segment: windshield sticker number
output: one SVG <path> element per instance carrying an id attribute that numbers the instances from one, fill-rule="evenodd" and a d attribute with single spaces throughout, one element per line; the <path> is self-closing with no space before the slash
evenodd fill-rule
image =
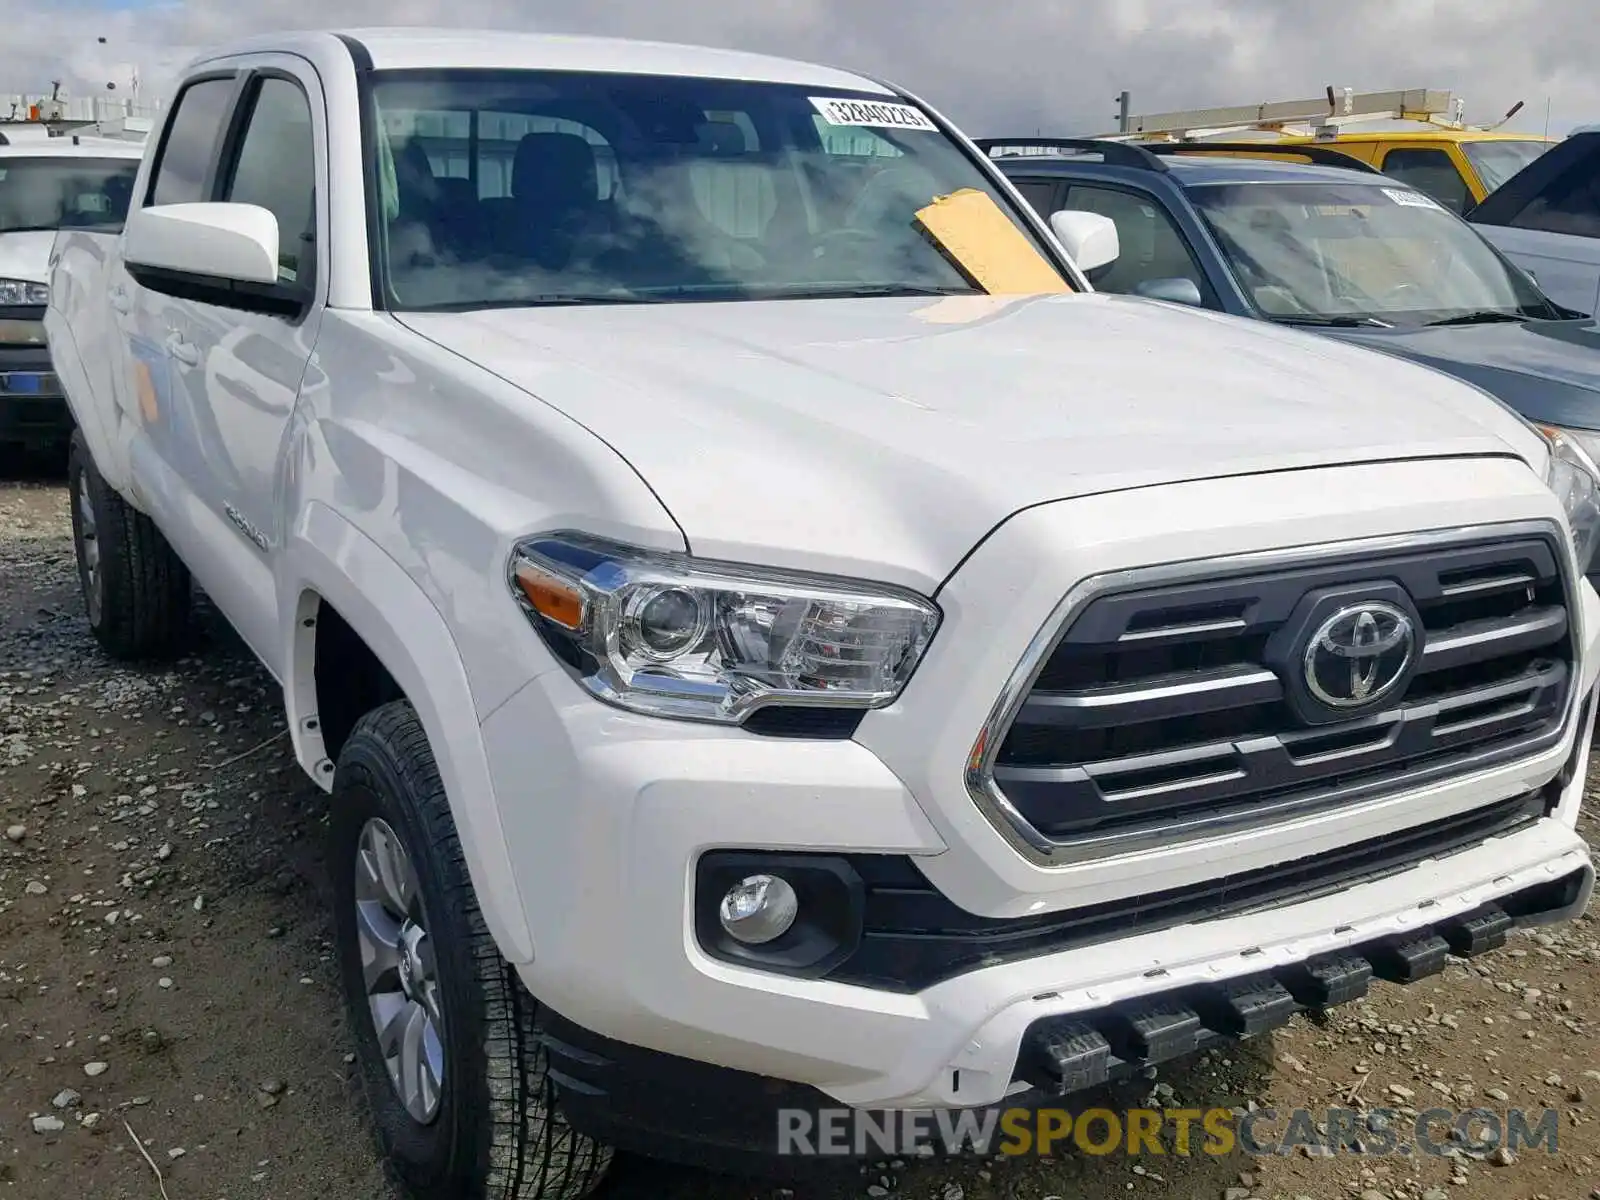
<path id="1" fill-rule="evenodd" d="M 1420 192 L 1399 189 L 1383 188 L 1384 193 L 1396 203 L 1403 206 L 1424 208 L 1439 209 L 1441 206 L 1431 198 Z"/>
<path id="2" fill-rule="evenodd" d="M 937 126 L 919 109 L 911 105 L 839 98 L 811 97 L 810 101 L 822 117 L 832 126 L 904 129 L 937 132 Z"/>

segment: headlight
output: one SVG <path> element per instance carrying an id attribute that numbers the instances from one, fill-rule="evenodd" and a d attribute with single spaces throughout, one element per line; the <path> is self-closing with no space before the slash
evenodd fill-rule
<path id="1" fill-rule="evenodd" d="M 636 550 L 577 535 L 559 534 L 522 543 L 512 559 L 510 577 L 515 594 L 539 632 L 596 696 L 626 709 L 658 716 L 736 724 L 757 708 L 776 703 L 865 709 L 885 706 L 901 692 L 933 636 L 942 615 L 932 601 L 897 589 L 759 568 L 698 561 L 688 556 Z"/>
<path id="2" fill-rule="evenodd" d="M 41 306 L 48 303 L 49 293 L 48 285 L 26 281 L 9 279 L 0 279 L 0 306 Z"/>
<path id="3" fill-rule="evenodd" d="M 1538 429 L 1545 436 L 1551 451 L 1544 480 L 1562 503 L 1571 533 L 1576 561 L 1583 572 L 1588 573 L 1600 533 L 1600 469 L 1596 465 L 1593 448 L 1600 451 L 1600 434 L 1540 425 Z"/>

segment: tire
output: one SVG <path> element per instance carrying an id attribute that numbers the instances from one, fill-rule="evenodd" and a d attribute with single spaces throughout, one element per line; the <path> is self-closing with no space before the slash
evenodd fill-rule
<path id="1" fill-rule="evenodd" d="M 334 779 L 329 843 L 337 941 L 347 1016 L 380 1152 L 402 1188 L 416 1200 L 577 1200 L 596 1188 L 611 1163 L 611 1151 L 573 1130 L 559 1114 L 536 1024 L 538 1006 L 500 955 L 480 913 L 435 761 L 420 723 L 409 703 L 397 700 L 362 716 L 340 751 Z M 410 1057 L 395 1055 L 402 1083 L 394 1080 L 382 1044 L 400 1049 L 409 1041 L 420 1049 Z M 367 959 L 370 953 L 374 983 L 369 993 Z M 395 1033 L 380 1039 L 379 1022 Z"/>
<path id="2" fill-rule="evenodd" d="M 68 449 L 68 476 L 75 555 L 90 628 L 103 650 L 114 659 L 129 661 L 170 658 L 181 652 L 188 640 L 192 607 L 190 573 L 148 516 L 132 508 L 100 478 L 79 432 L 74 431 Z"/>

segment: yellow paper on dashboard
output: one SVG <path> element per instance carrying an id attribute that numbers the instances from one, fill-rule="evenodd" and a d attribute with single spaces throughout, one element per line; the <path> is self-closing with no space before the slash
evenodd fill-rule
<path id="1" fill-rule="evenodd" d="M 1062 293 L 1071 290 L 1057 269 L 1045 259 L 986 192 L 969 188 L 939 197 L 915 214 L 918 227 L 975 286 L 992 295 Z"/>

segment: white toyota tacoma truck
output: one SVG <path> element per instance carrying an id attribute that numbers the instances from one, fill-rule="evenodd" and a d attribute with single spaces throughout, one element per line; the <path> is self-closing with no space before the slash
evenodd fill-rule
<path id="1" fill-rule="evenodd" d="M 759 1161 L 778 1150 L 779 1109 L 981 1110 L 1043 1102 L 1361 995 L 1373 979 L 1407 983 L 1586 906 L 1594 873 L 1575 824 L 1589 748 L 1600 602 L 1574 566 L 1600 529 L 1592 462 L 1459 381 L 1370 351 L 1168 304 L 1092 293 L 1081 272 L 1112 254 L 1094 217 L 1038 218 L 968 140 L 918 98 L 857 74 L 745 54 L 628 42 L 435 31 L 277 35 L 194 61 L 147 152 L 121 235 L 65 232 L 57 242 L 46 328 L 78 427 L 70 471 L 76 545 L 90 624 L 108 654 L 136 660 L 179 650 L 198 585 L 281 685 L 298 762 L 330 794 L 334 917 L 354 1042 L 384 1150 L 415 1196 L 575 1197 L 595 1184 L 616 1147 L 693 1161 Z M 978 287 L 1022 254 L 1051 286 Z M 966 229 L 928 222 L 929 206 L 976 193 Z"/>

